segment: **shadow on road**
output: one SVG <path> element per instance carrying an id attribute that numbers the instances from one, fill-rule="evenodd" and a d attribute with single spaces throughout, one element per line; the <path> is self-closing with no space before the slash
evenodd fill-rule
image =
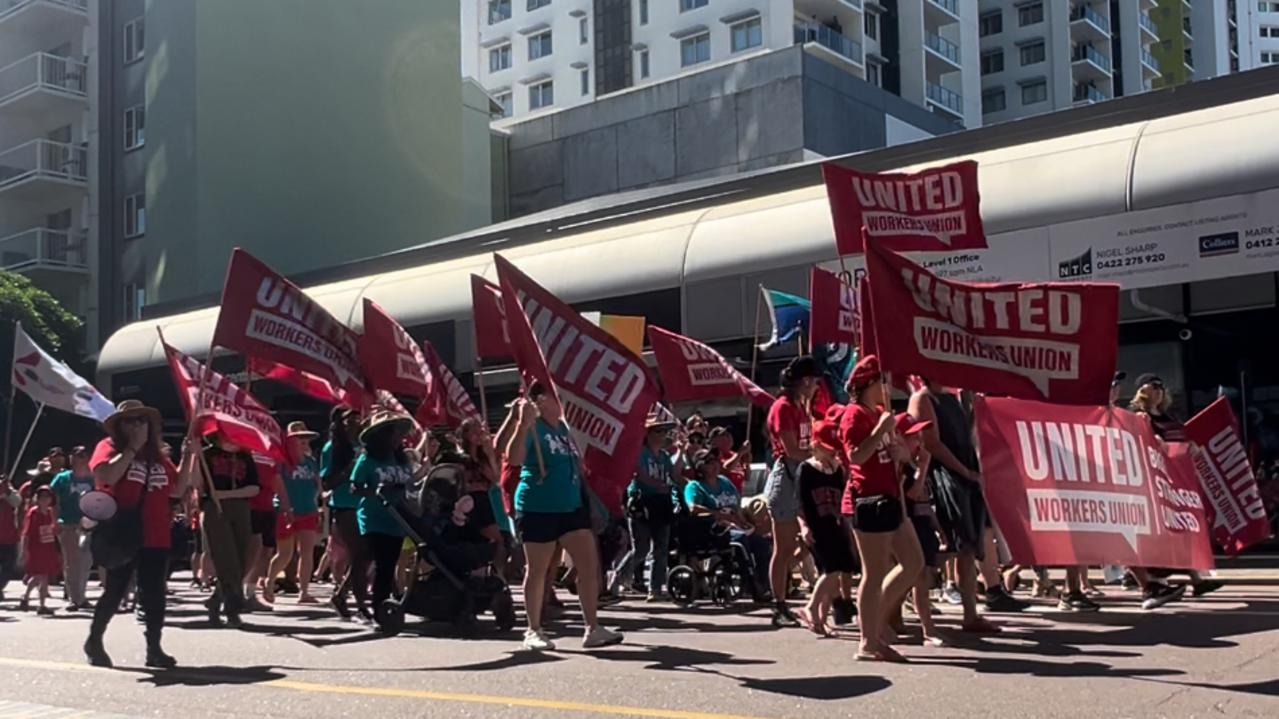
<path id="1" fill-rule="evenodd" d="M 148 683 L 158 687 L 182 686 L 193 687 L 230 686 L 258 684 L 286 678 L 285 674 L 269 666 L 231 667 L 214 665 L 199 667 L 180 667 L 170 670 L 134 669 L 121 669 L 127 672 L 142 674 L 138 683 Z"/>

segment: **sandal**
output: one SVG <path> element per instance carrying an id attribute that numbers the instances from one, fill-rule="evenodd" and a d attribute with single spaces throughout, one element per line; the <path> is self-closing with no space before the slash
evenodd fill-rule
<path id="1" fill-rule="evenodd" d="M 894 650 L 890 647 L 883 647 L 873 650 L 865 650 L 859 649 L 855 657 L 855 661 L 867 661 L 897 663 L 907 663 L 906 658 Z"/>

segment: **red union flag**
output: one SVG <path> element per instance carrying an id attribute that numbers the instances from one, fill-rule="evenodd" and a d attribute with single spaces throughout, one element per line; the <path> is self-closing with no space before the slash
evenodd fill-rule
<path id="1" fill-rule="evenodd" d="M 1186 434 L 1193 446 L 1190 451 L 1207 504 L 1207 516 L 1215 541 L 1232 555 L 1270 536 L 1270 525 L 1251 464 L 1234 415 L 1227 398 L 1221 397 L 1185 424 Z"/>
<path id="2" fill-rule="evenodd" d="M 648 333 L 667 400 L 672 402 L 743 397 L 762 407 L 770 407 L 775 398 L 759 387 L 729 363 L 724 357 L 708 346 L 694 339 L 654 326 L 648 326 Z"/>
<path id="3" fill-rule="evenodd" d="M 283 432 L 269 409 L 249 393 L 221 374 L 205 368 L 203 364 L 168 345 L 161 339 L 185 415 L 190 421 L 198 406 L 202 408 L 195 422 L 196 431 L 200 437 L 219 430 L 233 442 L 252 452 L 261 453 L 279 461 L 286 461 Z M 200 390 L 201 377 L 205 380 L 201 405 Z"/>
<path id="4" fill-rule="evenodd" d="M 483 422 L 483 419 L 462 384 L 448 367 L 430 342 L 425 340 L 423 347 L 426 365 L 433 376 L 434 392 L 424 397 L 418 412 L 419 421 L 425 426 L 443 423 L 456 430 L 464 420 L 473 419 Z M 432 420 L 429 423 L 423 420 L 424 415 Z"/>
<path id="5" fill-rule="evenodd" d="M 863 227 L 867 239 L 881 242 L 898 251 L 925 250 L 939 251 L 984 248 L 987 244 L 981 219 L 976 162 L 969 160 L 913 173 L 864 173 L 829 163 L 822 167 L 833 219 L 837 249 L 840 256 L 863 253 Z"/>
<path id="6" fill-rule="evenodd" d="M 1063 566 L 1110 564 L 1206 569 L 1214 565 L 1201 492 L 1187 457 L 1170 454 L 1152 432 L 1149 422 L 1134 413 L 1108 407 L 1068 406 L 1005 398 L 976 397 L 975 410 L 985 498 L 1017 564 Z"/>
<path id="7" fill-rule="evenodd" d="M 233 251 L 222 294 L 221 307 L 213 339 L 214 344 L 319 376 L 345 391 L 361 391 L 363 384 L 358 357 L 359 335 L 341 323 L 294 284 L 242 249 L 237 248 Z"/>
<path id="8" fill-rule="evenodd" d="M 247 370 L 253 375 L 290 385 L 307 395 L 330 404 L 343 404 L 358 409 L 364 404 L 363 394 L 353 394 L 335 387 L 327 380 L 303 371 L 256 357 L 250 356 L 247 362 Z"/>
<path id="9" fill-rule="evenodd" d="M 856 345 L 858 340 L 856 292 L 841 280 L 839 276 L 818 267 L 813 267 L 810 274 L 810 289 L 811 309 L 810 330 L 812 343 L 830 343 Z"/>
<path id="10" fill-rule="evenodd" d="M 423 397 L 435 391 L 425 357 L 417 343 L 402 326 L 370 299 L 364 298 L 363 303 L 364 330 L 359 352 L 360 364 L 366 378 L 378 389 L 413 397 Z"/>
<path id="11" fill-rule="evenodd" d="M 644 419 L 658 396 L 658 388 L 643 361 L 612 335 L 580 315 L 574 309 L 526 276 L 500 255 L 494 255 L 507 315 L 513 354 L 526 382 L 535 379 L 554 389 L 581 453 L 587 479 L 601 500 L 614 513 L 620 511 L 622 490 L 632 477 L 644 437 Z"/>
<path id="12" fill-rule="evenodd" d="M 501 359 L 513 357 L 506 320 L 501 288 L 479 276 L 472 275 L 473 320 L 475 328 L 476 350 L 477 356 L 484 359 Z"/>
<path id="13" fill-rule="evenodd" d="M 873 315 L 873 335 L 882 365 L 886 370 L 920 375 L 938 383 L 991 394 L 1075 404 L 1107 404 L 1118 348 L 1118 285 L 1085 283 L 973 283 L 944 280 L 873 241 L 866 255 Z"/>

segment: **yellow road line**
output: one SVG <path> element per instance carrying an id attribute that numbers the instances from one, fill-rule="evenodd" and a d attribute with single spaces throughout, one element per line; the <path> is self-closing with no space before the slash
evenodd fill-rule
<path id="1" fill-rule="evenodd" d="M 761 719 L 757 717 L 717 713 L 614 705 L 525 697 L 344 685 L 338 685 L 279 679 L 249 685 L 313 693 L 324 693 L 427 700 L 473 704 L 533 708 L 564 712 L 575 712 L 613 716 L 652 717 L 656 719 Z M 0 666 L 112 674 L 115 670 L 67 662 L 0 657 Z M 181 675 L 182 667 L 169 673 Z"/>

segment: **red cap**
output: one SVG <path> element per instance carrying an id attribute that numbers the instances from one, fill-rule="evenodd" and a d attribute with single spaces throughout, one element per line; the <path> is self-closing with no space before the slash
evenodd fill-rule
<path id="1" fill-rule="evenodd" d="M 841 448 L 841 443 L 839 435 L 838 421 L 830 421 L 829 419 L 816 422 L 813 427 L 813 440 L 815 444 L 820 445 L 830 451 L 838 453 Z"/>
<path id="2" fill-rule="evenodd" d="M 932 421 L 921 421 L 907 413 L 900 413 L 895 416 L 896 430 L 897 434 L 904 436 L 911 435 L 920 432 L 932 425 Z"/>
<path id="3" fill-rule="evenodd" d="M 876 356 L 872 354 L 864 357 L 856 364 L 850 376 L 848 383 L 849 386 L 855 388 L 865 387 L 882 375 L 879 362 Z"/>

